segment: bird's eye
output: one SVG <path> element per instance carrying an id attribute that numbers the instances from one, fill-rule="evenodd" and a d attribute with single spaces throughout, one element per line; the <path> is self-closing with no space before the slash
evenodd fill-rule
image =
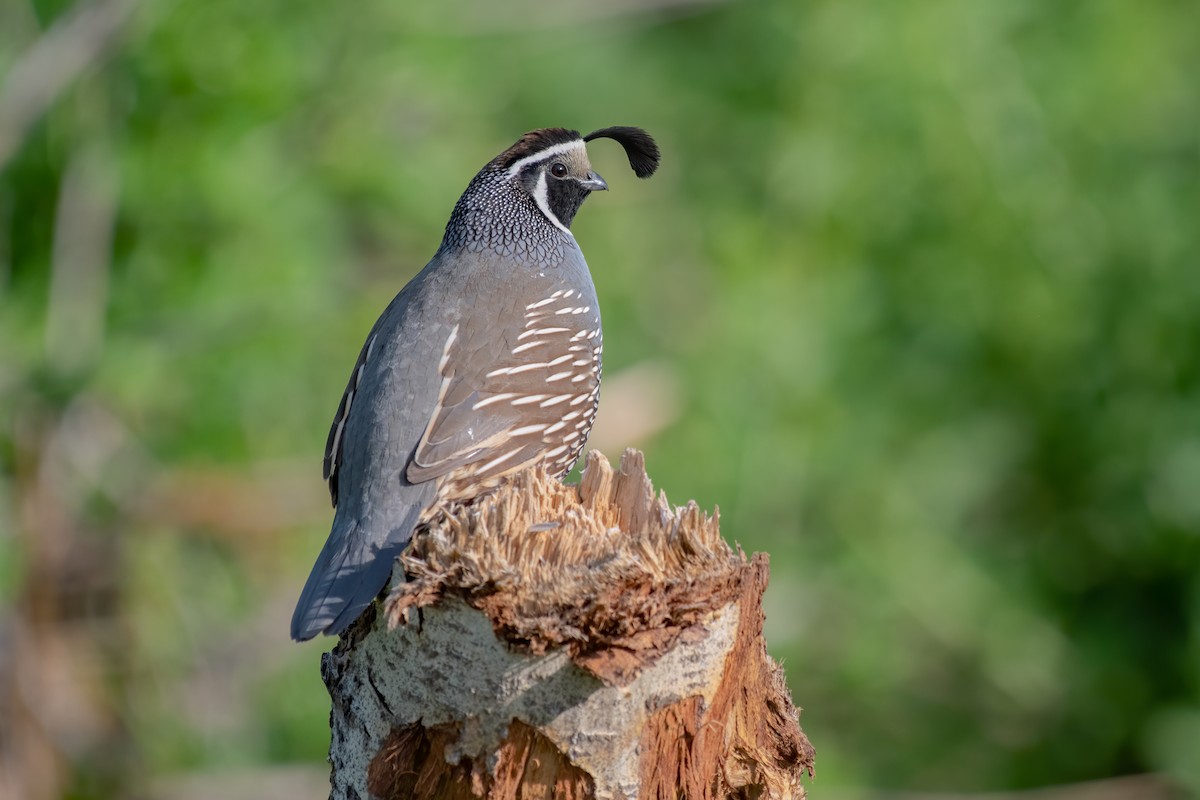
<path id="1" fill-rule="evenodd" d="M 557 178 L 562 178 L 566 176 L 568 172 L 567 166 L 560 162 L 555 162 L 551 167 L 550 171 L 553 176 Z"/>

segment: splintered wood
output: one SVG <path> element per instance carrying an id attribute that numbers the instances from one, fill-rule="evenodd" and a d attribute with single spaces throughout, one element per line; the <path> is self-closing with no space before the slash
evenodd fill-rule
<path id="1" fill-rule="evenodd" d="M 323 674 L 333 698 L 332 797 L 345 798 L 628 798 L 802 798 L 801 775 L 811 774 L 813 750 L 802 732 L 781 671 L 765 652 L 761 598 L 769 576 L 766 555 L 747 558 L 721 540 L 717 520 L 691 503 L 679 509 L 654 493 L 640 453 L 627 450 L 616 473 L 602 456 L 592 452 L 579 486 L 566 485 L 529 470 L 487 497 L 438 509 L 402 559 L 408 582 L 398 582 L 377 617 L 367 615 L 323 662 Z"/>

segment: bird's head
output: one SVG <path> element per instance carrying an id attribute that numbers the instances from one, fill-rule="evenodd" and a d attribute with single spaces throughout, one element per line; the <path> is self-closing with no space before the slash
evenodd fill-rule
<path id="1" fill-rule="evenodd" d="M 660 156 L 659 149 L 651 136 L 639 127 L 617 126 L 597 130 L 583 137 L 577 131 L 561 128 L 545 128 L 528 132 L 513 145 L 494 159 L 491 166 L 527 193 L 550 222 L 563 230 L 568 230 L 581 205 L 591 192 L 608 189 L 608 184 L 591 168 L 585 144 L 597 138 L 611 138 L 623 146 L 632 168 L 638 177 L 645 178 L 653 174 L 658 167 Z"/>

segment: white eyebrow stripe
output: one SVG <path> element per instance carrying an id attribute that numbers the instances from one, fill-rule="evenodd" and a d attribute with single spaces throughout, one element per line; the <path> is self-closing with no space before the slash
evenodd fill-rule
<path id="1" fill-rule="evenodd" d="M 538 162 L 554 156 L 562 154 L 578 148 L 582 148 L 586 145 L 581 138 L 567 142 L 558 143 L 519 160 L 509 167 L 506 176 L 513 179 L 522 169 L 530 164 Z"/>

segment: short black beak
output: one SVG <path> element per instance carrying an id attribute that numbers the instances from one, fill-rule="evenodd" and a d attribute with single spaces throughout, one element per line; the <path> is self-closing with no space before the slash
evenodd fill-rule
<path id="1" fill-rule="evenodd" d="M 607 190 L 608 186 L 603 178 L 593 171 L 589 171 L 587 179 L 580 181 L 580 184 L 586 189 L 593 191 L 598 191 Z"/>

